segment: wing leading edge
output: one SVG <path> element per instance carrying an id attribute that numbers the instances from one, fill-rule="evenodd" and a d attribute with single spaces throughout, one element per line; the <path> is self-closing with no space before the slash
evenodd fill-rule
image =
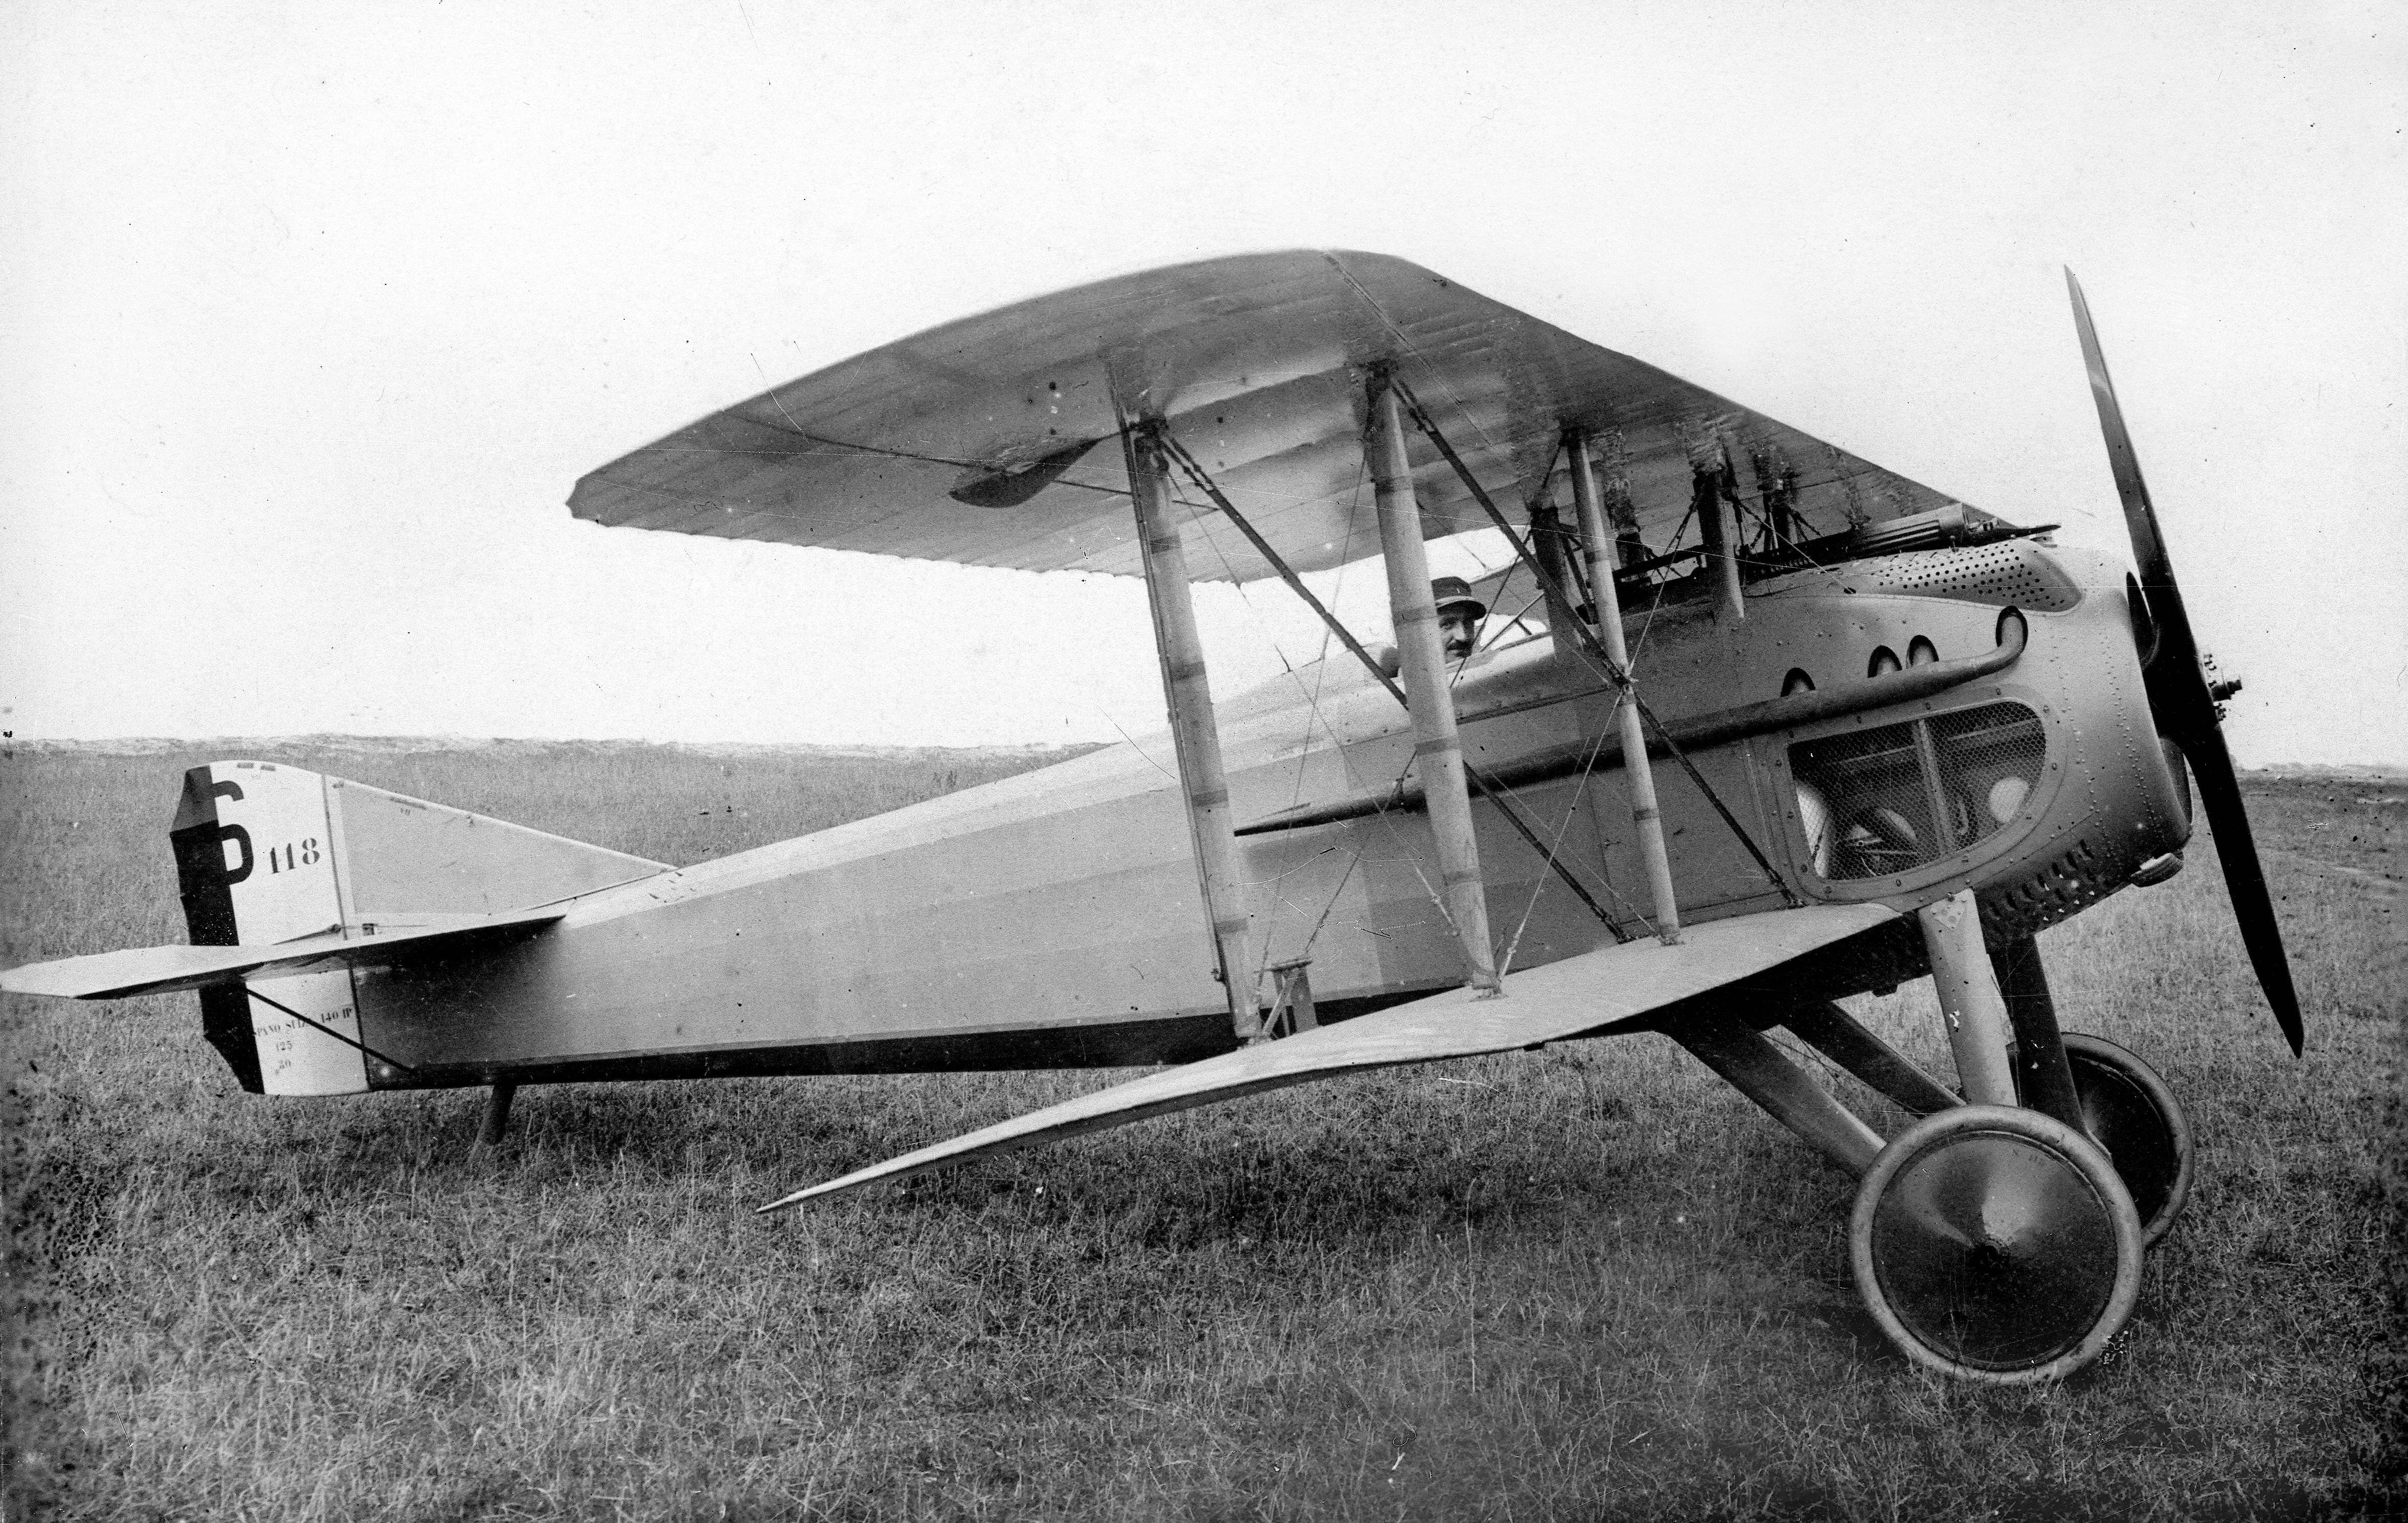
<path id="1" fill-rule="evenodd" d="M 1682 942 L 1669 947 L 1652 939 L 1607 947 L 1506 978 L 1503 996 L 1483 1000 L 1468 989 L 1454 990 L 1340 1024 L 1167 1070 L 1019 1116 L 787 1195 L 759 1209 L 766 1212 L 985 1155 L 1006 1152 L 1198 1106 L 1354 1071 L 1500 1052 L 1577 1036 L 1757 975 L 1893 920 L 1897 912 L 1875 904 L 1811 906 L 1717 921 L 1684 929 Z"/>

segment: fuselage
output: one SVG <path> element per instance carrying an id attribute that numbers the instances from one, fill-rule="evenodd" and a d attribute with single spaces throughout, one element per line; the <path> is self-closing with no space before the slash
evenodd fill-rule
<path id="1" fill-rule="evenodd" d="M 583 896 L 541 937 L 436 969 L 360 970 L 354 977 L 363 1042 L 409 1067 L 368 1063 L 372 1087 L 580 1078 L 1128 1064 L 1197 1057 L 1234 1044 L 1168 737 L 1139 740 L 867 820 Z M 1681 765 L 1654 762 L 1682 917 L 1695 922 L 1809 900 L 1873 900 L 1906 910 L 1970 885 L 2000 928 L 2032 930 L 2089 904 L 2180 847 L 2189 828 L 2178 784 L 2151 726 L 2120 569 L 2104 557 L 2023 539 L 1813 568 L 1752 584 L 1740 620 L 1717 620 L 1708 599 L 1671 600 L 1626 619 L 1640 689 L 1667 729 L 1711 737 L 1684 754 L 1771 866 L 1770 875 Z M 1462 983 L 1461 955 L 1437 903 L 1437 855 L 1412 783 L 1412 733 L 1393 696 L 1343 654 L 1219 703 L 1257 969 L 1304 958 L 1325 1019 Z M 1650 931 L 1650 911 L 1606 682 L 1571 642 L 1543 630 L 1464 662 L 1453 687 L 1468 758 L 1500 777 L 1550 849 L 1538 852 L 1486 801 L 1474 801 L 1480 859 L 1500 959 L 1526 969 Z M 2011 663 L 1903 703 L 1887 700 L 1879 670 L 1967 662 L 2000 651 L 2013 608 L 2024 644 Z M 1714 716 L 1811 690 L 1824 717 L 1722 737 Z M 1563 874 L 1581 881 L 1603 917 L 1567 888 Z"/>

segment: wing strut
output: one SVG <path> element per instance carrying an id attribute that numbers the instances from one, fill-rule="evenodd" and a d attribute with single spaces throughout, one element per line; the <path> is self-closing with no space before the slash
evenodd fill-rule
<path id="1" fill-rule="evenodd" d="M 1583 654 L 1640 713 L 1670 757 L 1678 763 L 1791 909 L 1805 903 L 1782 874 L 1630 684 L 1626 670 L 1606 663 L 1598 633 L 1575 624 Z M 1528 567 L 1542 587 L 1560 585 L 1511 525 L 1403 381 L 1394 382 L 1418 426 L 1432 442 L 1513 550 L 1517 559 Z"/>
<path id="2" fill-rule="evenodd" d="M 1167 451 L 1197 488 L 1239 529 L 1270 567 L 1403 708 L 1411 709 L 1405 691 L 1325 604 L 1309 588 L 1277 551 L 1240 511 L 1167 426 L 1160 435 Z M 1510 797 L 1506 786 L 1467 760 L 1465 766 L 1468 782 L 1486 798 L 1555 874 L 1559 881 L 1621 941 L 1630 939 L 1531 824 Z"/>
<path id="3" fill-rule="evenodd" d="M 1692 463 L 1695 486 L 1694 506 L 1705 555 L 1713 577 L 1715 618 L 1721 624 L 1735 625 L 1745 618 L 1739 561 L 1744 543 L 1744 526 L 1739 516 L 1735 471 L 1726 444 L 1721 447 L 1718 464 Z"/>
<path id="4" fill-rule="evenodd" d="M 1421 775 L 1438 850 L 1444 908 L 1462 943 L 1472 986 L 1491 994 L 1502 991 L 1487 924 L 1485 898 L 1451 689 L 1446 677 L 1420 512 L 1411 471 L 1396 385 L 1385 372 L 1376 372 L 1369 384 L 1371 427 L 1364 448 L 1374 489 L 1394 624 L 1415 734 L 1414 765 Z"/>
<path id="5" fill-rule="evenodd" d="M 1251 921 L 1243 894 L 1226 779 L 1201 644 L 1194 614 L 1180 525 L 1171 510 L 1168 467 L 1158 419 L 1123 425 L 1123 445 L 1176 755 L 1218 964 L 1235 1035 L 1243 1042 L 1261 1034 L 1251 953 Z"/>
<path id="6" fill-rule="evenodd" d="M 1595 481 L 1586 434 L 1574 429 L 1567 440 L 1575 508 L 1588 556 L 1598 636 L 1624 700 L 1615 705 L 1630 794 L 1632 820 L 1638 831 L 1654 902 L 1657 935 L 1669 945 L 1679 941 L 1678 909 L 1624 632 L 1612 547 Z"/>

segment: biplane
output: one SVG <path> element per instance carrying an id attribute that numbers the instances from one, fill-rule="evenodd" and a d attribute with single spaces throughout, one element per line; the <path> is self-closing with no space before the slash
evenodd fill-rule
<path id="1" fill-rule="evenodd" d="M 2140 1056 L 2058 1027 L 2035 932 L 2181 867 L 2195 799 L 2210 822 L 2248 955 L 2295 1054 L 2301 1018 L 2201 655 L 2077 284 L 2075 320 L 2138 568 L 2015 525 L 1395 257 L 1305 250 L 1218 259 L 1108 280 L 942 326 L 762 393 L 590 473 L 569 506 L 594 523 L 996 567 L 1143 577 L 1168 707 L 1168 732 L 780 844 L 675 868 L 292 767 L 232 759 L 189 771 L 170 833 L 192 944 L 79 956 L 7 972 L 7 989 L 90 999 L 196 989 L 203 1030 L 249 1091 L 292 1096 L 491 1085 L 483 1137 L 498 1140 L 518 1085 L 704 1076 L 1152 1065 L 1131 1080 L 794 1192 L 765 1212 L 1007 1149 L 1355 1071 L 1643 1031 L 1669 1036 L 1859 1183 L 1848 1233 L 1853 1274 L 1876 1320 L 1913 1360 L 1977 1382 L 2059 1377 L 2096 1357 L 2131 1314 L 2144 1254 L 2183 1209 L 2194 1156 L 2181 1105 Z M 1192 580 L 1285 583 L 1328 625 L 1326 654 L 1245 693 L 1214 693 L 1190 598 Z M 1455 660 L 1440 650 L 1427 541 L 1471 534 L 1495 548 L 1479 647 Z M 1955 1083 L 1921 1068 L 1837 1002 L 1930 977 Z M 1393 628 L 1378 647 L 1333 615 L 1307 576 L 1377 557 Z M 1915 1118 L 1885 1139 L 1795 1060 L 1777 1027 Z"/>

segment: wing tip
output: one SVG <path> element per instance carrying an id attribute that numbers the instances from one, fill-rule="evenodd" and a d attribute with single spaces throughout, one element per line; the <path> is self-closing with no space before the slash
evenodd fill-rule
<path id="1" fill-rule="evenodd" d="M 839 1179 L 796 1190 L 777 1200 L 753 1208 L 752 1215 L 766 1215 L 797 1206 L 807 1201 L 834 1196 L 870 1183 L 871 1179 Z"/>
<path id="2" fill-rule="evenodd" d="M 882 1181 L 902 1179 L 920 1173 L 951 1160 L 942 1157 L 909 1163 L 919 1155 L 905 1155 L 831 1180 L 795 1190 L 768 1203 L 753 1208 L 753 1215 L 765 1215 L 815 1200 L 831 1198 Z M 940 1143 L 933 1150 L 941 1150 L 952 1144 Z"/>
<path id="3" fill-rule="evenodd" d="M 32 998 L 99 1000 L 131 998 L 155 992 L 177 992 L 157 989 L 159 984 L 177 981 L 179 970 L 127 973 L 124 970 L 123 952 L 86 955 L 22 965 L 0 972 L 0 992 Z M 96 972 L 92 964 L 103 956 L 122 959 Z M 125 952 L 179 951 L 183 948 L 125 949 Z"/>

